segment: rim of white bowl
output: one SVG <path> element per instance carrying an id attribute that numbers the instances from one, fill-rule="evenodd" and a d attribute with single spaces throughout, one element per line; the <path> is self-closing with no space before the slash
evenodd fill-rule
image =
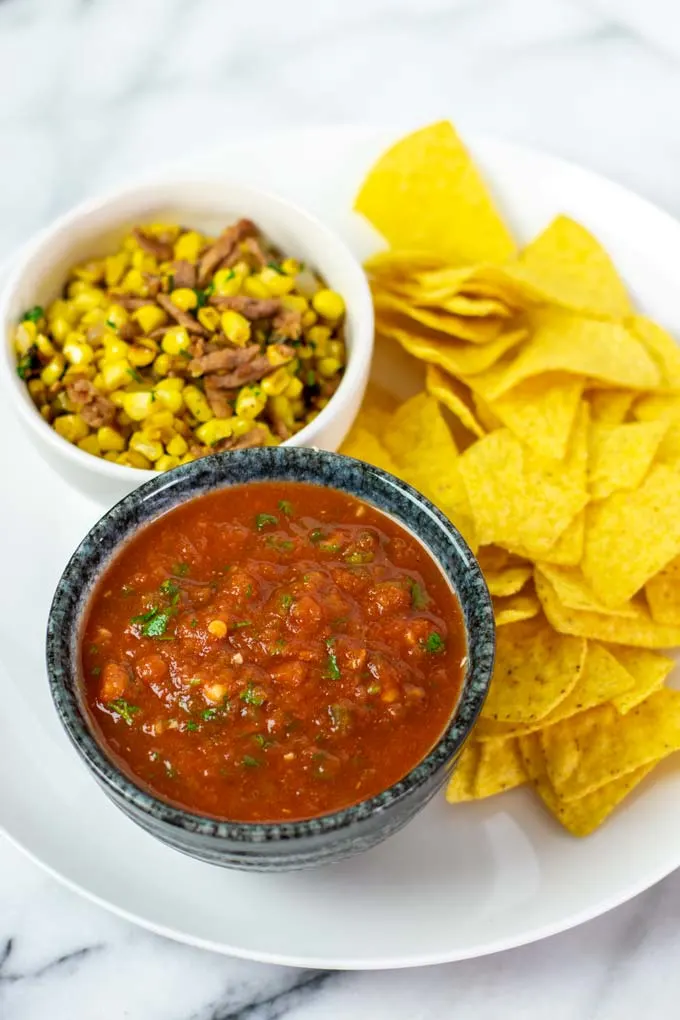
<path id="1" fill-rule="evenodd" d="M 148 194 L 150 200 L 162 190 L 180 192 L 182 188 L 209 188 L 217 185 L 233 189 L 236 194 L 255 196 L 278 207 L 293 220 L 305 221 L 322 234 L 324 242 L 334 248 L 354 277 L 351 296 L 342 295 L 356 319 L 352 345 L 339 387 L 315 419 L 280 446 L 314 446 L 316 438 L 329 422 L 341 414 L 370 364 L 373 349 L 374 319 L 370 288 L 360 262 L 340 236 L 318 217 L 272 191 L 225 178 L 191 177 L 155 181 L 146 177 L 86 199 L 66 211 L 30 239 L 19 251 L 17 263 L 12 267 L 0 291 L 0 322 L 5 323 L 15 290 L 45 245 L 57 235 L 108 206 L 128 196 Z M 79 469 L 119 482 L 137 480 L 140 484 L 158 475 L 158 471 L 116 464 L 82 450 L 58 434 L 41 416 L 30 400 L 24 383 L 17 375 L 15 358 L 10 336 L 2 340 L 3 351 L 0 357 L 0 383 L 10 393 L 13 405 L 25 423 L 60 456 L 66 457 Z"/>

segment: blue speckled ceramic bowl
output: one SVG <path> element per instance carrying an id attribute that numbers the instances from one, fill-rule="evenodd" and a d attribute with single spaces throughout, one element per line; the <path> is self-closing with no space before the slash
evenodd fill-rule
<path id="1" fill-rule="evenodd" d="M 51 608 L 47 634 L 47 664 L 51 690 L 57 712 L 80 757 L 114 803 L 143 828 L 172 847 L 204 861 L 229 867 L 266 871 L 299 869 L 339 860 L 373 846 L 405 825 L 446 782 L 480 711 L 489 686 L 494 658 L 494 621 L 490 598 L 477 562 L 460 534 L 445 516 L 420 493 L 388 473 L 348 457 L 312 449 L 279 447 L 231 452 L 202 459 L 151 480 L 119 502 L 91 530 L 72 557 L 59 582 Z M 120 548 L 142 526 L 185 501 L 214 490 L 253 481 L 274 479 L 308 482 L 346 491 L 385 511 L 421 539 L 452 584 L 462 607 L 467 635 L 468 660 L 461 695 L 449 725 L 430 753 L 398 783 L 376 796 L 341 811 L 305 821 L 277 824 L 223 822 L 185 811 L 156 798 L 130 780 L 112 763 L 91 733 L 80 693 L 79 639 L 91 593 L 99 577 Z"/>

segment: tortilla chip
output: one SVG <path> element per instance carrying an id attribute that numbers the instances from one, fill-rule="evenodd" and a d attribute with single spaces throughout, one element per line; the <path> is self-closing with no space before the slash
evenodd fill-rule
<path id="1" fill-rule="evenodd" d="M 549 372 L 564 372 L 636 390 L 653 389 L 661 382 L 661 373 L 640 340 L 624 327 L 617 323 L 578 316 L 552 307 L 532 311 L 530 319 L 534 332 L 513 361 L 502 372 L 496 371 L 483 394 L 487 400 L 496 399 L 526 379 Z"/>
<path id="2" fill-rule="evenodd" d="M 482 711 L 483 718 L 506 722 L 527 722 L 541 719 L 554 709 L 570 692 L 578 681 L 583 669 L 586 653 L 586 641 L 565 637 L 555 632 L 542 617 L 503 626 L 498 632 L 495 670 L 489 693 Z"/>
<path id="3" fill-rule="evenodd" d="M 634 683 L 630 690 L 613 698 L 612 702 L 621 714 L 625 714 L 663 686 L 664 682 L 676 664 L 674 660 L 660 653 L 638 648 L 618 646 L 612 646 L 610 650 L 619 662 L 633 678 Z"/>
<path id="4" fill-rule="evenodd" d="M 490 411 L 520 440 L 544 457 L 562 459 L 565 455 L 578 410 L 584 383 L 581 377 L 556 373 L 543 375 L 528 379 L 488 404 Z"/>
<path id="5" fill-rule="evenodd" d="M 461 293 L 454 296 L 447 300 L 439 301 L 439 306 L 446 311 L 459 316 L 491 318 L 497 317 L 502 318 L 510 318 L 514 312 L 506 303 L 496 298 L 474 296 Z M 420 299 L 419 304 L 430 304 L 429 300 Z"/>
<path id="6" fill-rule="evenodd" d="M 473 391 L 473 402 L 477 418 L 483 428 L 487 433 L 503 427 L 503 423 L 500 420 L 493 412 L 489 403 L 480 395 Z"/>
<path id="7" fill-rule="evenodd" d="M 566 566 L 577 566 L 582 558 L 585 530 L 585 511 L 580 511 L 560 535 L 554 544 L 537 558 L 542 563 Z M 515 549 L 516 553 L 524 555 L 522 549 Z"/>
<path id="8" fill-rule="evenodd" d="M 591 426 L 590 441 L 590 453 L 588 469 L 588 483 L 592 499 L 597 500 L 603 499 L 617 491 L 635 489 L 640 485 L 652 464 L 668 426 L 665 422 L 655 421 L 651 422 L 636 422 L 613 425 L 595 423 Z"/>
<path id="9" fill-rule="evenodd" d="M 379 439 L 373 433 L 355 425 L 342 445 L 339 452 L 345 455 L 375 466 L 392 474 L 399 476 L 399 469 Z"/>
<path id="10" fill-rule="evenodd" d="M 624 390 L 598 390 L 589 394 L 589 401 L 591 409 L 591 419 L 596 422 L 608 425 L 619 425 L 625 421 L 638 394 Z"/>
<path id="11" fill-rule="evenodd" d="M 394 248 L 423 248 L 462 263 L 484 261 L 501 262 L 515 255 L 515 245 L 496 209 L 485 184 L 453 127 L 448 121 L 441 121 L 414 132 L 397 142 L 379 158 L 367 175 L 355 201 L 355 209 L 366 217 Z"/>
<path id="12" fill-rule="evenodd" d="M 680 626 L 680 557 L 678 556 L 645 584 L 645 592 L 652 619 L 659 624 L 668 624 L 674 626 Z"/>
<path id="13" fill-rule="evenodd" d="M 615 493 L 598 503 L 589 505 L 586 512 L 586 527 L 582 568 L 584 576 L 601 602 L 607 606 L 616 606 L 626 602 L 653 576 L 680 553 L 680 475 L 663 465 L 656 465 L 639 488 L 632 492 Z"/>
<path id="14" fill-rule="evenodd" d="M 509 566 L 496 570 L 483 571 L 490 594 L 497 597 L 505 597 L 514 595 L 520 592 L 532 575 L 533 571 L 532 565 L 528 563 L 523 565 Z"/>
<path id="15" fill-rule="evenodd" d="M 545 728 L 572 716 L 622 696 L 635 687 L 636 681 L 633 676 L 610 650 L 598 642 L 589 642 L 583 672 L 569 694 L 549 713 L 541 719 L 530 723 L 503 723 L 481 718 L 475 729 L 475 738 L 481 741 L 504 739 L 521 736 Z"/>
<path id="16" fill-rule="evenodd" d="M 658 761 L 680 748 L 680 691 L 665 688 L 653 694 L 625 715 L 621 715 L 613 706 L 603 705 L 563 721 L 541 732 L 540 738 L 546 762 L 546 770 L 555 791 L 563 800 L 572 800 L 587 795 L 603 785 L 644 766 Z"/>
<path id="17" fill-rule="evenodd" d="M 536 591 L 546 616 L 554 628 L 561 633 L 595 639 L 614 644 L 630 645 L 640 648 L 665 648 L 680 644 L 680 628 L 654 623 L 648 609 L 641 601 L 633 601 L 635 616 L 623 617 L 607 614 L 567 608 L 562 604 L 548 580 L 537 571 L 535 578 Z"/>
<path id="18" fill-rule="evenodd" d="M 636 619 L 639 614 L 636 605 L 631 602 L 612 608 L 607 607 L 596 597 L 582 573 L 580 569 L 560 566 L 552 564 L 542 563 L 536 565 L 536 571 L 541 573 L 548 580 L 561 603 L 567 608 L 609 614 Z"/>
<path id="19" fill-rule="evenodd" d="M 417 333 L 421 327 L 440 335 L 440 339 L 452 338 L 479 344 L 487 344 L 497 339 L 507 323 L 502 318 L 471 318 L 423 307 L 411 302 L 404 300 L 395 294 L 384 289 L 375 289 L 374 294 L 374 305 L 378 330 L 384 333 L 388 327 L 390 318 L 401 317 L 403 327 Z"/>
<path id="20" fill-rule="evenodd" d="M 632 307 L 624 285 L 607 253 L 595 238 L 581 224 L 561 214 L 523 250 L 518 260 L 505 268 L 512 278 L 529 287 L 537 297 L 576 311 L 595 316 L 619 317 L 632 313 Z"/>
<path id="21" fill-rule="evenodd" d="M 470 740 L 462 751 L 456 763 L 454 771 L 449 781 L 446 791 L 446 800 L 451 804 L 474 799 L 473 787 L 475 780 L 480 753 L 479 745 Z"/>
<path id="22" fill-rule="evenodd" d="M 482 345 L 471 345 L 463 341 L 446 338 L 420 326 L 415 326 L 401 319 L 382 316 L 379 311 L 380 306 L 376 304 L 377 317 L 376 328 L 379 335 L 398 342 L 409 353 L 418 359 L 438 366 L 453 376 L 467 376 L 482 372 L 490 367 L 508 350 L 515 347 L 525 339 L 526 333 L 522 330 L 506 333 Z"/>
<path id="23" fill-rule="evenodd" d="M 467 492 L 480 544 L 504 544 L 531 558 L 537 558 L 550 549 L 568 525 L 585 505 L 588 497 L 585 487 L 587 410 L 582 407 L 568 455 L 557 469 L 525 447 L 506 429 L 496 430 L 480 440 L 462 454 L 459 461 L 460 470 Z"/>
<path id="24" fill-rule="evenodd" d="M 521 739 L 519 743 L 525 769 L 536 791 L 543 801 L 547 809 L 572 835 L 583 837 L 594 831 L 608 816 L 612 811 L 652 769 L 655 763 L 651 763 L 633 771 L 622 777 L 604 785 L 589 795 L 567 802 L 558 797 L 553 788 L 547 775 L 545 759 L 538 734 L 533 734 Z"/>
<path id="25" fill-rule="evenodd" d="M 657 365 L 661 373 L 663 382 L 666 386 L 676 389 L 680 388 L 680 348 L 674 338 L 658 324 L 643 316 L 636 315 L 631 317 L 627 324 L 635 335 L 641 340 L 650 355 Z"/>
<path id="26" fill-rule="evenodd" d="M 476 418 L 471 405 L 469 390 L 463 384 L 434 365 L 428 364 L 426 372 L 426 388 L 428 392 L 440 401 L 458 418 L 462 425 L 474 435 L 479 438 L 485 435 L 485 430 Z"/>
<path id="27" fill-rule="evenodd" d="M 539 614 L 541 607 L 539 601 L 533 594 L 517 594 L 509 597 L 493 599 L 493 604 L 496 628 L 532 618 Z"/>
<path id="28" fill-rule="evenodd" d="M 635 418 L 642 421 L 649 421 L 662 420 L 670 422 L 680 421 L 680 395 L 661 393 L 655 393 L 640 397 L 635 403 L 632 409 Z"/>
<path id="29" fill-rule="evenodd" d="M 478 563 L 484 574 L 501 571 L 510 566 L 516 565 L 520 565 L 524 562 L 519 557 L 515 557 L 506 549 L 499 546 L 489 545 L 479 549 L 477 556 Z"/>
<path id="30" fill-rule="evenodd" d="M 490 740 L 481 745 L 475 779 L 473 785 L 474 798 L 486 798 L 523 784 L 528 780 L 517 740 Z"/>

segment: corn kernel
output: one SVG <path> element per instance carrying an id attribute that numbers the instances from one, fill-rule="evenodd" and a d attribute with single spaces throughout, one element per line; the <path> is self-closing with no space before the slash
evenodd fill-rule
<path id="1" fill-rule="evenodd" d="M 203 423 L 195 430 L 195 434 L 199 441 L 206 446 L 210 446 L 222 439 L 230 437 L 233 432 L 233 419 L 213 419 Z"/>
<path id="2" fill-rule="evenodd" d="M 103 386 L 105 390 L 116 390 L 130 383 L 132 370 L 127 360 L 123 359 L 119 359 L 114 361 L 107 361 L 101 365 L 100 373 L 102 378 Z"/>
<path id="3" fill-rule="evenodd" d="M 303 313 L 301 320 L 301 324 L 304 330 L 306 330 L 314 326 L 318 321 L 318 316 L 311 308 Z"/>
<path id="4" fill-rule="evenodd" d="M 103 345 L 102 358 L 106 361 L 115 361 L 123 359 L 127 359 L 130 350 L 130 346 L 126 342 L 111 334 L 107 334 L 104 338 Z"/>
<path id="5" fill-rule="evenodd" d="M 156 461 L 163 455 L 164 451 L 161 443 L 155 440 L 151 440 L 144 432 L 139 431 L 132 434 L 129 440 L 129 449 L 140 453 L 150 461 Z"/>
<path id="6" fill-rule="evenodd" d="M 135 367 L 145 367 L 151 364 L 155 358 L 155 353 L 154 351 L 140 345 L 132 345 L 129 350 L 128 357 L 131 365 Z"/>
<path id="7" fill-rule="evenodd" d="M 55 431 L 65 439 L 72 443 L 76 443 L 87 436 L 89 432 L 88 426 L 80 415 L 76 414 L 65 414 L 57 417 L 54 422 Z"/>
<path id="8" fill-rule="evenodd" d="M 103 307 L 107 304 L 108 300 L 103 291 L 93 287 L 87 287 L 73 299 L 72 303 L 77 312 L 81 314 L 98 307 Z"/>
<path id="9" fill-rule="evenodd" d="M 102 451 L 107 452 L 120 452 L 124 450 L 125 446 L 125 439 L 117 430 L 109 426 L 101 426 L 97 432 L 97 440 Z"/>
<path id="10" fill-rule="evenodd" d="M 230 309 L 222 313 L 220 320 L 224 334 L 230 342 L 238 346 L 244 346 L 250 338 L 251 332 L 251 324 L 242 314 Z"/>
<path id="11" fill-rule="evenodd" d="M 272 366 L 277 367 L 289 363 L 291 360 L 289 353 L 280 345 L 276 344 L 272 344 L 267 347 L 266 354 L 268 361 Z"/>
<path id="12" fill-rule="evenodd" d="M 331 340 L 328 345 L 328 356 L 336 358 L 343 365 L 345 361 L 345 346 L 340 340 Z"/>
<path id="13" fill-rule="evenodd" d="M 298 260 L 289 257 L 283 260 L 281 264 L 281 268 L 283 272 L 290 276 L 296 276 L 300 271 L 300 265 Z"/>
<path id="14" fill-rule="evenodd" d="M 105 323 L 106 317 L 107 317 L 106 312 L 101 306 L 90 310 L 82 316 L 79 323 L 79 327 L 81 331 L 87 331 L 91 326 Z"/>
<path id="15" fill-rule="evenodd" d="M 178 458 L 182 457 L 188 450 L 188 445 L 185 439 L 179 435 L 175 435 L 166 445 L 166 451 L 170 456 Z"/>
<path id="16" fill-rule="evenodd" d="M 67 341 L 63 347 L 63 351 L 64 355 L 71 365 L 78 366 L 84 366 L 90 364 L 94 358 L 94 352 L 91 346 L 87 344 L 76 343 L 72 341 Z"/>
<path id="17" fill-rule="evenodd" d="M 272 413 L 275 418 L 280 419 L 289 426 L 292 426 L 293 420 L 291 405 L 289 399 L 284 396 L 275 396 L 269 399 L 269 403 Z"/>
<path id="18" fill-rule="evenodd" d="M 192 416 L 198 421 L 205 423 L 209 422 L 214 416 L 209 404 L 205 396 L 196 386 L 188 385 L 183 390 L 182 395 L 187 408 Z"/>
<path id="19" fill-rule="evenodd" d="M 317 362 L 317 370 L 319 374 L 326 378 L 330 378 L 338 373 L 341 366 L 337 359 L 330 357 L 326 357 Z"/>
<path id="20" fill-rule="evenodd" d="M 171 358 L 168 354 L 163 353 L 157 356 L 153 364 L 153 368 L 154 374 L 160 377 L 161 379 L 167 375 L 171 368 L 172 363 Z"/>
<path id="21" fill-rule="evenodd" d="M 325 356 L 328 351 L 328 346 L 331 334 L 331 332 L 327 327 L 321 326 L 317 326 L 310 328 L 305 338 L 309 344 L 313 346 L 318 356 Z"/>
<path id="22" fill-rule="evenodd" d="M 230 419 L 232 427 L 231 435 L 235 437 L 239 437 L 251 431 L 252 427 L 252 419 L 248 417 L 234 417 Z"/>
<path id="23" fill-rule="evenodd" d="M 107 287 L 115 287 L 120 281 L 129 264 L 129 256 L 127 252 L 123 251 L 106 257 L 104 261 L 105 265 L 105 282 Z"/>
<path id="24" fill-rule="evenodd" d="M 161 342 L 162 350 L 167 354 L 174 356 L 179 355 L 180 351 L 187 350 L 190 346 L 191 341 L 187 330 L 182 327 L 178 326 L 167 330 Z"/>
<path id="25" fill-rule="evenodd" d="M 158 272 L 158 265 L 154 255 L 139 248 L 131 254 L 131 264 L 134 269 L 154 274 Z"/>
<path id="26" fill-rule="evenodd" d="M 46 390 L 45 384 L 43 383 L 41 379 L 30 379 L 27 384 L 28 390 L 32 398 L 36 403 L 45 396 Z"/>
<path id="27" fill-rule="evenodd" d="M 216 308 L 207 306 L 199 309 L 197 316 L 199 322 L 207 329 L 211 332 L 217 331 L 220 323 L 220 315 Z"/>
<path id="28" fill-rule="evenodd" d="M 40 377 L 44 384 L 49 387 L 60 379 L 65 369 L 66 365 L 65 358 L 60 354 L 56 354 L 41 372 Z"/>
<path id="29" fill-rule="evenodd" d="M 49 322 L 56 318 L 61 318 L 66 319 L 71 326 L 76 322 L 78 315 L 76 309 L 72 306 L 70 302 L 60 298 L 51 303 L 48 307 L 46 312 L 46 316 Z"/>
<path id="30" fill-rule="evenodd" d="M 180 462 L 179 457 L 166 454 L 156 460 L 153 467 L 158 471 L 162 472 L 174 469 L 174 468 L 179 466 Z"/>
<path id="31" fill-rule="evenodd" d="M 264 393 L 268 396 L 274 396 L 282 394 L 286 389 L 289 384 L 291 376 L 285 367 L 281 367 L 263 379 L 261 383 L 261 387 Z"/>
<path id="32" fill-rule="evenodd" d="M 227 624 L 221 619 L 215 619 L 210 621 L 207 627 L 208 632 L 213 636 L 220 638 L 224 638 L 227 633 Z M 227 693 L 227 688 L 222 685 L 212 685 L 209 689 L 212 693 L 213 687 L 224 687 L 224 693 Z M 224 695 L 220 692 L 217 700 L 221 700 Z"/>
<path id="33" fill-rule="evenodd" d="M 293 289 L 295 282 L 290 276 L 283 275 L 270 267 L 266 267 L 261 270 L 259 275 L 262 282 L 267 290 L 269 295 L 275 297 L 280 297 L 288 293 Z"/>
<path id="34" fill-rule="evenodd" d="M 299 377 L 295 376 L 290 379 L 285 390 L 285 395 L 293 400 L 297 398 L 303 393 L 303 383 Z"/>
<path id="35" fill-rule="evenodd" d="M 305 408 L 304 403 L 301 399 L 296 399 L 291 402 L 291 408 L 294 418 L 300 418 L 303 416 Z"/>
<path id="36" fill-rule="evenodd" d="M 117 463 L 119 454 L 112 451 L 110 451 L 103 454 L 103 459 L 111 463 Z"/>
<path id="37" fill-rule="evenodd" d="M 175 306 L 185 311 L 190 311 L 197 307 L 198 303 L 198 299 L 195 291 L 189 288 L 179 288 L 172 291 L 170 295 L 170 299 Z"/>
<path id="38" fill-rule="evenodd" d="M 252 419 L 256 417 L 263 411 L 266 404 L 267 396 L 260 385 L 256 385 L 243 386 L 238 393 L 235 404 L 235 415 Z"/>
<path id="39" fill-rule="evenodd" d="M 122 465 L 142 469 L 150 469 L 152 465 L 145 456 L 137 451 L 129 450 L 117 455 L 116 462 Z"/>
<path id="40" fill-rule="evenodd" d="M 129 317 L 127 311 L 122 305 L 114 303 L 109 306 L 107 313 L 107 323 L 114 328 L 119 329 L 129 321 Z"/>
<path id="41" fill-rule="evenodd" d="M 97 437 L 96 435 L 92 434 L 78 441 L 77 446 L 85 452 L 95 456 L 100 456 L 101 452 Z"/>
<path id="42" fill-rule="evenodd" d="M 295 311 L 304 314 L 309 308 L 309 304 L 307 300 L 304 296 L 297 294 L 290 294 L 284 296 L 282 299 L 282 305 L 286 310 Z"/>
<path id="43" fill-rule="evenodd" d="M 312 347 L 304 344 L 296 348 L 296 354 L 297 358 L 303 361 L 307 361 L 313 358 L 315 352 Z"/>
<path id="44" fill-rule="evenodd" d="M 72 268 L 71 272 L 75 277 L 88 283 L 97 283 L 101 281 L 104 276 L 104 260 L 92 260 L 92 261 L 78 265 Z"/>
<path id="45" fill-rule="evenodd" d="M 135 310 L 132 314 L 132 318 L 137 321 L 145 334 L 149 333 L 163 325 L 167 320 L 167 316 L 164 310 L 152 303 Z"/>
<path id="46" fill-rule="evenodd" d="M 141 421 L 150 415 L 154 411 L 153 393 L 145 391 L 125 393 L 122 404 L 125 413 L 134 421 Z"/>
<path id="47" fill-rule="evenodd" d="M 188 231 L 181 235 L 174 244 L 174 260 L 186 260 L 190 262 L 195 262 L 204 246 L 204 241 L 200 234 L 195 231 Z"/>
<path id="48" fill-rule="evenodd" d="M 253 275 L 248 277 L 243 281 L 242 288 L 243 293 L 254 298 L 268 298 L 270 295 L 267 288 L 258 275 Z"/>
<path id="49" fill-rule="evenodd" d="M 71 323 L 66 318 L 60 317 L 56 317 L 50 321 L 50 328 L 54 339 L 62 344 L 72 329 Z"/>
<path id="50" fill-rule="evenodd" d="M 345 312 L 345 304 L 341 295 L 334 291 L 329 289 L 321 289 L 312 297 L 312 304 L 315 311 L 324 318 L 330 320 L 336 320 L 341 318 Z"/>
<path id="51" fill-rule="evenodd" d="M 181 457 L 180 462 L 181 465 L 193 462 L 197 458 L 191 453 L 187 453 Z"/>
<path id="52" fill-rule="evenodd" d="M 138 268 L 134 268 L 127 271 L 120 284 L 120 288 L 126 293 L 138 296 L 145 296 L 147 290 L 145 282 L 141 272 Z"/>
<path id="53" fill-rule="evenodd" d="M 35 342 L 37 334 L 37 328 L 34 322 L 29 320 L 20 323 L 15 332 L 15 349 L 19 355 L 25 355 Z"/>
<path id="54" fill-rule="evenodd" d="M 216 272 L 213 277 L 214 293 L 220 296 L 233 296 L 239 293 L 244 277 L 242 273 L 237 272 L 236 267 L 228 269 L 221 269 Z"/>
<path id="55" fill-rule="evenodd" d="M 53 415 L 52 410 L 48 404 L 43 404 L 40 408 L 40 413 L 44 420 L 51 423 Z"/>

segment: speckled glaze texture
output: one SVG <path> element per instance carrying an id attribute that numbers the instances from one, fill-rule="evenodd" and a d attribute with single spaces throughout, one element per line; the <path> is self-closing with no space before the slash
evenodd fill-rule
<path id="1" fill-rule="evenodd" d="M 58 584 L 50 613 L 47 636 L 47 664 L 52 696 L 60 719 L 80 756 L 110 798 L 134 821 L 169 845 L 200 860 L 224 866 L 263 871 L 293 870 L 336 861 L 369 848 L 404 826 L 446 782 L 484 702 L 492 672 L 494 653 L 494 626 L 492 606 L 481 571 L 468 546 L 448 519 L 419 492 L 387 473 L 351 458 L 316 450 L 282 447 L 232 452 L 205 458 L 154 479 L 124 498 L 95 525 L 73 555 Z M 79 638 L 92 588 L 114 555 L 139 528 L 187 500 L 212 491 L 244 483 L 273 479 L 304 482 L 345 490 L 388 513 L 421 539 L 447 575 L 461 603 L 467 632 L 468 658 L 461 697 L 448 727 L 430 754 L 400 781 L 381 794 L 342 811 L 306 821 L 280 824 L 230 823 L 192 814 L 153 797 L 114 766 L 91 734 L 80 696 Z"/>

